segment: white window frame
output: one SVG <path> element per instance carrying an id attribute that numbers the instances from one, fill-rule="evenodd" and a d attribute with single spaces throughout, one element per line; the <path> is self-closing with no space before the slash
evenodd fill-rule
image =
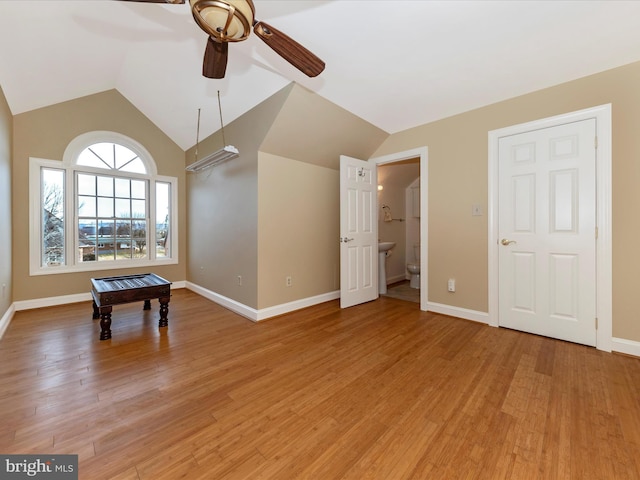
<path id="1" fill-rule="evenodd" d="M 30 194 L 29 219 L 29 238 L 30 276 L 42 275 L 156 266 L 177 264 L 179 256 L 178 243 L 178 182 L 176 177 L 158 175 L 156 165 L 151 155 L 141 144 L 130 138 L 115 132 L 95 131 L 80 135 L 70 142 L 64 153 L 62 161 L 31 157 L 29 161 L 29 190 Z M 156 182 L 170 183 L 170 211 L 171 221 L 169 233 L 170 257 L 156 257 L 155 241 L 146 243 L 154 246 L 148 249 L 148 258 L 140 259 L 123 259 L 104 262 L 77 262 L 78 245 L 76 196 L 75 191 L 75 172 L 84 172 L 92 174 L 125 176 L 134 179 L 143 179 L 148 181 L 148 239 L 156 239 Z M 42 203 L 41 168 L 50 168 L 64 171 L 65 181 L 64 217 L 65 241 L 65 263 L 58 265 L 42 265 Z M 87 147 L 99 142 L 110 142 L 122 145 L 136 153 L 145 165 L 148 173 L 143 175 L 127 172 L 119 172 L 76 165 L 77 156 Z"/>

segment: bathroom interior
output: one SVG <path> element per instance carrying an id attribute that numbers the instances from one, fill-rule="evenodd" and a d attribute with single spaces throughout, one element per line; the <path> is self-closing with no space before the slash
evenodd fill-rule
<path id="1" fill-rule="evenodd" d="M 417 303 L 418 308 L 420 301 L 420 194 L 420 158 L 415 158 L 378 166 L 378 234 L 380 242 L 390 242 L 395 244 L 390 250 L 380 252 L 381 276 L 379 280 L 379 294 Z"/>

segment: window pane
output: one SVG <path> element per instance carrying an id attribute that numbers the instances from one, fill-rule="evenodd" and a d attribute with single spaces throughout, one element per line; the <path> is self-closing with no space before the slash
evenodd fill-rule
<path id="1" fill-rule="evenodd" d="M 119 170 L 126 172 L 138 173 L 142 174 L 146 173 L 146 169 L 141 159 L 137 158 L 136 159 L 125 165 Z"/>
<path id="2" fill-rule="evenodd" d="M 146 199 L 146 181 L 131 180 L 131 197 L 138 199 Z"/>
<path id="3" fill-rule="evenodd" d="M 118 197 L 130 198 L 130 180 L 126 179 L 119 178 L 115 178 L 115 196 Z"/>
<path id="4" fill-rule="evenodd" d="M 101 197 L 97 198 L 98 206 L 97 216 L 102 217 L 114 217 L 114 209 L 113 198 L 108 198 Z"/>
<path id="5" fill-rule="evenodd" d="M 78 256 L 78 261 L 81 262 L 96 261 L 96 224 L 95 220 L 79 220 L 78 227 L 78 247 L 79 251 Z"/>
<path id="6" fill-rule="evenodd" d="M 81 217 L 96 217 L 96 197 L 84 196 L 78 196 L 78 215 Z"/>
<path id="7" fill-rule="evenodd" d="M 169 226 L 170 184 L 163 182 L 156 182 L 156 257 L 170 257 Z"/>
<path id="8" fill-rule="evenodd" d="M 114 185 L 114 178 L 110 177 L 98 176 L 97 179 L 97 194 L 100 196 L 106 196 L 111 197 L 113 196 L 114 188 L 113 183 Z"/>
<path id="9" fill-rule="evenodd" d="M 115 169 L 122 169 L 126 166 L 133 161 L 138 158 L 136 154 L 128 148 L 118 144 L 114 144 L 115 154 Z"/>
<path id="10" fill-rule="evenodd" d="M 108 168 L 113 169 L 115 164 L 114 159 L 114 144 L 110 143 L 98 143 L 90 146 L 87 150 L 93 153 L 95 157 L 99 159 L 101 164 L 101 168 Z"/>
<path id="11" fill-rule="evenodd" d="M 100 157 L 93 151 L 91 149 L 87 148 L 80 153 L 76 162 L 77 165 L 86 166 L 97 168 L 109 168 L 109 165 L 102 161 Z"/>
<path id="12" fill-rule="evenodd" d="M 136 218 L 138 219 L 142 218 L 146 218 L 146 202 L 143 200 L 133 200 L 131 201 L 132 207 L 132 218 Z"/>
<path id="13" fill-rule="evenodd" d="M 98 236 L 97 240 L 98 252 L 98 261 L 111 261 L 115 259 L 115 222 L 104 220 L 98 220 Z"/>
<path id="14" fill-rule="evenodd" d="M 131 207 L 130 200 L 126 199 L 116 198 L 115 201 L 115 216 L 119 218 L 131 218 Z"/>
<path id="15" fill-rule="evenodd" d="M 133 233 L 132 238 L 134 249 L 134 258 L 143 258 L 147 256 L 146 244 L 147 242 L 147 234 L 146 221 L 142 220 L 134 220 L 132 223 L 132 229 Z"/>
<path id="16" fill-rule="evenodd" d="M 96 177 L 93 175 L 81 174 L 77 174 L 78 192 L 79 195 L 96 195 Z"/>
<path id="17" fill-rule="evenodd" d="M 42 265 L 59 265 L 65 263 L 64 246 L 65 239 L 64 234 L 64 171 L 60 170 L 43 168 L 41 171 L 42 195 Z"/>
<path id="18" fill-rule="evenodd" d="M 116 242 L 115 250 L 117 259 L 128 259 L 132 258 L 131 249 L 132 249 L 131 234 L 132 229 L 130 221 L 119 220 L 117 223 Z"/>

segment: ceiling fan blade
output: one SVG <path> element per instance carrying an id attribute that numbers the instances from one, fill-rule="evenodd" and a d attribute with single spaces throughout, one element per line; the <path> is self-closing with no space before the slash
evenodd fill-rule
<path id="1" fill-rule="evenodd" d="M 118 0 L 121 1 L 126 1 L 142 3 L 146 3 L 175 4 L 184 4 L 186 0 Z"/>
<path id="2" fill-rule="evenodd" d="M 203 76 L 214 79 L 220 79 L 224 78 L 226 70 L 228 55 L 228 42 L 217 42 L 210 36 L 208 40 L 204 56 L 203 67 Z"/>
<path id="3" fill-rule="evenodd" d="M 276 52 L 295 67 L 310 77 L 314 77 L 320 74 L 325 68 L 325 63 L 313 53 L 285 34 L 262 21 L 254 22 L 254 33 Z"/>

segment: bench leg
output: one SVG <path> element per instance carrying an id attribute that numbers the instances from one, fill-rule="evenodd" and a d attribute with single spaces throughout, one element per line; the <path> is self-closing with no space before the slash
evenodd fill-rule
<path id="1" fill-rule="evenodd" d="M 92 302 L 93 306 L 93 314 L 92 318 L 95 319 L 101 318 L 100 317 L 100 315 L 99 310 L 95 302 L 95 301 Z"/>
<path id="2" fill-rule="evenodd" d="M 150 310 L 151 308 L 151 300 L 149 299 L 145 299 L 144 302 L 143 310 Z"/>
<path id="3" fill-rule="evenodd" d="M 111 332 L 110 328 L 111 324 L 111 318 L 112 306 L 105 306 L 100 308 L 100 314 L 101 318 L 100 322 L 101 330 L 100 336 L 100 340 L 107 340 L 111 338 Z"/>
<path id="4" fill-rule="evenodd" d="M 160 308 L 160 312 L 159 327 L 164 327 L 168 326 L 168 304 L 170 300 L 170 297 L 163 297 L 159 298 Z"/>

